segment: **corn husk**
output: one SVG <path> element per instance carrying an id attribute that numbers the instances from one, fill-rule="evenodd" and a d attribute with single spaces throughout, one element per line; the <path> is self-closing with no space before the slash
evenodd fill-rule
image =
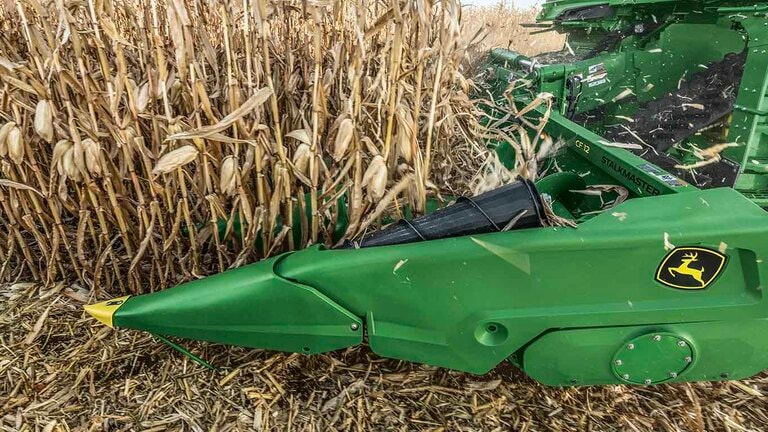
<path id="1" fill-rule="evenodd" d="M 86 168 L 91 175 L 98 176 L 102 175 L 102 167 L 101 150 L 98 143 L 91 139 L 84 139 L 82 143 L 85 165 Z"/>
<path id="2" fill-rule="evenodd" d="M 7 138 L 11 131 L 16 125 L 14 122 L 8 122 L 3 125 L 0 129 L 0 158 L 5 157 L 8 153 L 8 149 Z"/>
<path id="3" fill-rule="evenodd" d="M 155 175 L 165 174 L 182 167 L 195 160 L 199 152 L 195 146 L 190 145 L 186 145 L 170 152 L 162 156 L 157 162 L 151 172 Z"/>
<path id="4" fill-rule="evenodd" d="M 334 149 L 333 156 L 336 161 L 340 161 L 348 151 L 354 132 L 354 125 L 352 119 L 344 119 L 340 124 L 334 143 Z"/>
<path id="5" fill-rule="evenodd" d="M 234 194 L 237 183 L 238 169 L 237 160 L 231 155 L 224 158 L 220 166 L 219 175 L 220 181 L 219 186 L 221 193 L 230 196 Z"/>
<path id="6" fill-rule="evenodd" d="M 306 175 L 311 154 L 310 147 L 308 143 L 301 143 L 297 148 L 294 153 L 293 158 L 293 163 L 296 170 L 300 173 Z"/>
<path id="7" fill-rule="evenodd" d="M 373 201 L 380 199 L 383 196 L 386 189 L 387 179 L 387 168 L 383 158 L 380 154 L 373 158 L 363 176 L 362 181 L 366 188 L 367 189 L 369 198 Z"/>
<path id="8" fill-rule="evenodd" d="M 44 99 L 39 101 L 36 107 L 34 121 L 34 127 L 37 134 L 47 142 L 52 142 L 54 133 L 53 128 L 53 113 L 50 101 Z"/>
<path id="9" fill-rule="evenodd" d="M 8 155 L 13 162 L 17 164 L 21 164 L 24 158 L 25 152 L 25 148 L 22 133 L 19 127 L 13 126 L 9 132 L 6 141 L 8 151 Z"/>

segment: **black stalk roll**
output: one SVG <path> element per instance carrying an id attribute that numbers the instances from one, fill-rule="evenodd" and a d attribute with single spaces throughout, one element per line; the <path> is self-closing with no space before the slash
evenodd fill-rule
<path id="1" fill-rule="evenodd" d="M 540 196 L 532 182 L 520 178 L 518 181 L 471 198 L 461 197 L 453 204 L 429 214 L 410 221 L 401 220 L 380 231 L 365 236 L 357 242 L 346 241 L 342 248 L 359 248 L 401 244 L 501 231 L 543 226 L 545 216 Z"/>

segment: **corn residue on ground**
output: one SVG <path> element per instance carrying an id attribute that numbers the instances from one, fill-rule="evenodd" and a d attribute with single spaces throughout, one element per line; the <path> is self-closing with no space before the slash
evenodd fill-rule
<path id="1" fill-rule="evenodd" d="M 768 419 L 764 393 L 768 392 L 768 375 L 741 382 L 679 384 L 642 387 L 612 386 L 563 389 L 545 388 L 504 364 L 483 377 L 378 357 L 362 346 L 326 355 L 285 354 L 199 343 L 185 343 L 186 347 L 221 369 L 213 372 L 194 363 L 150 335 L 133 331 L 114 331 L 84 315 L 82 308 L 87 292 L 60 284 L 46 290 L 37 284 L 0 285 L 0 430 L 15 431 L 329 431 L 537 431 L 544 430 L 581 431 L 763 431 Z"/>

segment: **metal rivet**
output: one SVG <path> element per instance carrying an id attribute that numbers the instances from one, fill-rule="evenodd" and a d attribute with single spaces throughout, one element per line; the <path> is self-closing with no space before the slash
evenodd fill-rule
<path id="1" fill-rule="evenodd" d="M 645 379 L 644 382 L 646 385 L 650 385 L 652 382 L 652 380 L 650 379 Z"/>
<path id="2" fill-rule="evenodd" d="M 628 380 L 630 379 L 630 375 L 628 374 L 623 374 L 622 377 L 624 380 Z"/>
<path id="3" fill-rule="evenodd" d="M 655 335 L 653 338 L 654 341 L 659 341 L 661 340 L 661 336 L 659 335 Z"/>
<path id="4" fill-rule="evenodd" d="M 359 329 L 359 325 L 357 323 L 353 323 L 350 325 L 350 329 L 354 331 L 358 330 Z"/>
<path id="5" fill-rule="evenodd" d="M 622 360 L 618 359 L 615 362 L 616 366 L 621 366 L 623 364 Z"/>
<path id="6" fill-rule="evenodd" d="M 627 349 L 632 350 L 636 347 L 635 346 L 633 343 L 631 343 L 627 345 Z"/>
<path id="7" fill-rule="evenodd" d="M 685 341 L 679 340 L 681 341 L 678 341 L 677 345 L 680 347 L 685 347 L 687 345 Z"/>
<path id="8" fill-rule="evenodd" d="M 692 361 L 692 357 L 688 356 L 686 356 L 684 360 L 685 360 L 686 363 L 691 363 Z"/>
<path id="9" fill-rule="evenodd" d="M 675 378 L 677 377 L 677 373 L 675 372 L 670 372 L 669 375 L 671 378 Z"/>

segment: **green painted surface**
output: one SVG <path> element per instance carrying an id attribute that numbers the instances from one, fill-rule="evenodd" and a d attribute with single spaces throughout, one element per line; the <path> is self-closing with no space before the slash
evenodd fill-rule
<path id="1" fill-rule="evenodd" d="M 653 384 L 672 382 L 699 381 L 710 381 L 747 378 L 768 368 L 768 339 L 764 336 L 768 330 L 768 319 L 735 320 L 681 323 L 673 322 L 644 326 L 609 327 L 598 329 L 580 329 L 556 331 L 546 334 L 534 342 L 525 350 L 524 361 L 525 372 L 542 383 L 555 386 L 604 384 L 608 380 L 618 383 L 645 384 L 645 379 L 651 379 Z M 634 356 L 627 356 L 627 346 L 633 342 L 640 351 Z M 658 334 L 667 336 L 657 343 L 652 338 Z M 684 340 L 688 345 L 681 347 L 674 345 L 680 340 Z M 616 365 L 616 359 L 622 360 L 621 366 Z M 622 378 L 624 374 L 630 375 L 627 379 Z M 691 362 L 686 359 L 690 354 Z"/>
<path id="2" fill-rule="evenodd" d="M 634 384 L 657 384 L 674 379 L 686 373 L 696 359 L 695 352 L 689 341 L 678 335 L 670 333 L 652 332 L 634 338 L 621 345 L 613 357 L 612 364 L 613 373 L 622 380 Z"/>
<path id="3" fill-rule="evenodd" d="M 624 186 L 633 194 L 639 196 L 652 196 L 689 191 L 695 189 L 684 181 L 661 169 L 653 166 L 643 159 L 623 149 L 612 147 L 598 135 L 576 124 L 557 113 L 552 113 L 547 131 L 555 137 L 572 143 L 571 149 L 577 154 L 586 160 L 590 175 L 594 175 L 591 171 L 598 169 L 610 179 L 610 183 Z"/>
<path id="4" fill-rule="evenodd" d="M 617 127 L 623 117 L 632 117 L 639 103 L 646 102 L 676 89 L 684 82 L 730 53 L 747 52 L 743 78 L 737 85 L 738 90 L 732 116 L 727 119 L 726 137 L 705 139 L 701 136 L 692 136 L 688 141 L 702 147 L 728 142 L 738 144 L 723 151 L 723 155 L 740 166 L 739 176 L 734 187 L 750 200 L 768 209 L 768 71 L 768 28 L 765 24 L 768 5 L 753 2 L 708 0 L 700 1 L 551 0 L 544 2 L 539 19 L 551 23 L 553 30 L 568 34 L 569 45 L 579 57 L 569 63 L 540 65 L 535 71 L 521 67 L 518 54 L 501 49 L 495 50 L 486 67 L 494 71 L 489 81 L 494 95 L 501 95 L 511 81 L 522 78 L 533 80 L 536 84 L 529 97 L 542 92 L 552 93 L 560 115 L 567 116 L 569 105 L 568 80 L 581 79 L 578 102 L 570 109 L 577 114 L 600 109 L 599 120 L 589 125 L 590 131 L 597 139 L 606 128 Z M 569 137 L 569 144 L 576 145 L 574 135 L 583 135 L 574 123 L 566 121 L 548 125 L 548 131 Z M 573 12 L 599 6 L 611 7 L 611 12 L 603 18 L 576 19 Z M 623 35 L 615 45 L 597 53 L 591 52 L 618 32 Z M 684 152 L 672 150 L 675 156 L 685 159 L 685 163 L 699 162 Z M 621 162 L 619 170 L 631 169 L 631 163 Z M 498 150 L 502 156 L 508 156 L 509 150 L 503 146 Z M 591 170 L 576 163 L 575 168 L 583 172 Z M 518 94 L 516 100 L 525 101 L 525 95 Z M 573 165 L 573 158 L 566 157 L 566 163 Z"/>
<path id="5" fill-rule="evenodd" d="M 515 97 L 523 105 L 539 92 L 551 92 L 556 105 L 545 131 L 567 145 L 553 160 L 553 175 L 538 182 L 559 215 L 579 222 L 578 228 L 540 228 L 358 250 L 327 250 L 316 246 L 149 295 L 129 298 L 113 315 L 114 325 L 158 334 L 283 351 L 317 353 L 360 344 L 365 336 L 378 355 L 482 374 L 509 359 L 538 381 L 551 385 L 571 385 L 715 380 L 748 377 L 768 367 L 768 302 L 762 293 L 768 276 L 768 214 L 758 206 L 768 207 L 768 146 L 766 119 L 768 112 L 768 29 L 764 9 L 738 6 L 747 3 L 710 1 L 610 0 L 559 0 L 545 2 L 540 19 L 550 22 L 571 8 L 610 4 L 616 13 L 596 20 L 575 20 L 555 23 L 556 30 L 569 33 L 569 42 L 578 54 L 588 53 L 610 30 L 632 30 L 637 23 L 658 23 L 657 30 L 627 36 L 616 46 L 588 59 L 533 68 L 525 57 L 501 50 L 491 55 L 491 95 L 502 95 L 510 80 L 523 77 L 535 80 L 535 90 Z M 704 64 L 747 46 L 749 50 L 727 140 L 740 144 L 724 153 L 742 166 L 735 189 L 698 190 L 600 137 L 615 121 L 615 115 L 632 115 L 638 103 L 672 90 Z M 670 244 L 680 247 L 704 247 L 725 252 L 728 264 L 705 290 L 673 289 L 653 280 Z M 600 83 L 584 89 L 574 112 L 604 109 L 603 123 L 586 128 L 568 119 L 567 81 L 578 76 Z M 630 199 L 615 208 L 600 213 L 598 198 L 574 193 L 589 185 L 626 186 Z M 504 144 L 490 143 L 508 165 L 515 154 Z M 697 273 L 696 262 L 674 264 L 684 278 Z M 635 96 L 613 100 L 628 88 Z M 693 137 L 692 142 L 706 146 L 706 137 Z M 592 76 L 595 70 L 606 73 L 606 80 Z"/>
<path id="6" fill-rule="evenodd" d="M 272 268 L 285 257 L 281 256 L 263 261 L 255 266 L 248 266 L 222 273 L 216 276 L 187 283 L 178 287 L 143 296 L 131 297 L 114 314 L 113 321 L 116 327 L 137 328 L 161 335 L 212 341 L 235 345 L 285 351 L 316 353 L 328 351 L 360 343 L 362 339 L 362 320 L 337 304 L 314 288 L 287 280 L 274 273 Z"/>
<path id="7" fill-rule="evenodd" d="M 359 250 L 324 250 L 313 248 L 217 275 L 163 292 L 129 299 L 115 314 L 115 325 L 170 335 L 299 352 L 307 345 L 317 352 L 360 343 L 360 334 L 350 334 L 349 324 L 364 319 L 370 345 L 380 355 L 483 374 L 549 331 L 568 328 L 603 328 L 607 326 L 655 326 L 661 323 L 694 323 L 704 321 L 762 320 L 768 316 L 768 309 L 761 288 L 768 275 L 764 259 L 768 254 L 768 214 L 729 188 L 633 199 L 580 225 L 578 229 L 542 228 Z M 653 280 L 656 268 L 667 253 L 664 247 L 665 232 L 670 242 L 680 246 L 702 245 L 716 248 L 727 243 L 728 266 L 708 289 L 693 292 L 668 288 Z M 604 362 L 609 372 L 593 383 L 620 382 L 608 368 L 617 344 L 613 346 Z M 722 222 L 716 231 L 712 229 L 712 219 Z M 768 363 L 749 365 L 758 371 Z M 733 367 L 745 361 L 732 358 Z M 748 345 L 749 339 L 732 336 Z M 717 340 L 709 350 L 717 351 Z M 572 361 L 581 362 L 578 356 L 571 356 Z"/>

